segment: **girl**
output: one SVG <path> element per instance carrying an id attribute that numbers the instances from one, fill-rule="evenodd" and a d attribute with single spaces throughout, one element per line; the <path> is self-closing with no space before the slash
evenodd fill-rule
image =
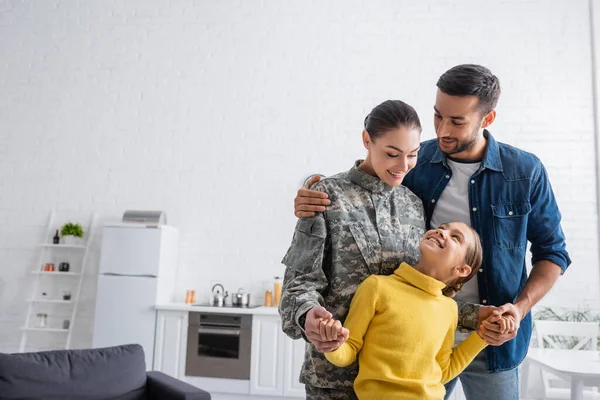
<path id="1" fill-rule="evenodd" d="M 452 298 L 464 284 L 476 274 L 482 263 L 482 246 L 477 232 L 462 222 L 453 222 L 427 232 L 420 243 L 421 260 L 412 267 L 406 263 L 402 263 L 391 276 L 370 276 L 359 287 L 353 299 L 343 329 L 337 321 L 330 320 L 321 322 L 326 336 L 346 340 L 339 348 L 326 354 L 326 358 L 335 365 L 342 367 L 353 363 L 358 355 L 359 372 L 355 382 L 355 390 L 359 399 L 421 399 L 442 400 L 445 393 L 444 384 L 458 375 L 486 345 L 477 332 L 472 333 L 465 341 L 453 349 L 458 312 L 456 303 Z M 515 321 L 510 317 L 502 317 L 499 322 L 504 329 Z"/>

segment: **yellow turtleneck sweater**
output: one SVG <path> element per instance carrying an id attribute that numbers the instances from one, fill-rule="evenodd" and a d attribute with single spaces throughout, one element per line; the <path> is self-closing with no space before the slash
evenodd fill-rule
<path id="1" fill-rule="evenodd" d="M 391 276 L 372 275 L 361 284 L 353 298 L 344 326 L 350 330 L 349 339 L 336 350 L 325 355 L 330 362 L 341 367 L 351 364 L 358 355 L 359 372 L 354 384 L 356 393 L 360 400 L 383 399 L 390 400 L 397 399 L 442 400 L 445 394 L 444 384 L 457 376 L 487 345 L 475 332 L 453 350 L 454 334 L 458 320 L 458 311 L 455 301 L 441 294 L 445 284 L 419 272 L 406 263 L 402 263 Z"/>

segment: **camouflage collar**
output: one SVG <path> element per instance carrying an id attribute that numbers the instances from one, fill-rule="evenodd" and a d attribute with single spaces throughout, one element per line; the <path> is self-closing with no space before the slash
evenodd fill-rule
<path id="1" fill-rule="evenodd" d="M 415 269 L 404 261 L 393 273 L 410 284 L 434 296 L 442 296 L 442 291 L 446 286 L 446 284 L 431 277 L 423 274 Z"/>
<path id="2" fill-rule="evenodd" d="M 375 176 L 372 176 L 360 170 L 358 167 L 364 160 L 357 160 L 352 168 L 349 172 L 350 180 L 354 183 L 371 192 L 376 193 L 391 193 L 393 187 L 385 183 L 379 178 Z"/>

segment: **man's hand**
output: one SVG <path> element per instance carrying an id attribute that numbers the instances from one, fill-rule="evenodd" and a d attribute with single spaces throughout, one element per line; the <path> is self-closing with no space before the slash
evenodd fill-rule
<path id="1" fill-rule="evenodd" d="M 344 335 L 338 335 L 336 339 L 328 339 L 325 327 L 322 328 L 321 321 L 333 321 L 332 326 L 336 321 L 332 319 L 332 315 L 324 307 L 320 307 L 314 307 L 307 312 L 304 329 L 307 339 L 315 346 L 316 350 L 322 353 L 330 352 L 338 348 L 343 343 L 342 339 Z"/>
<path id="2" fill-rule="evenodd" d="M 331 204 L 327 194 L 322 192 L 311 190 L 309 189 L 312 185 L 320 180 L 320 176 L 316 175 L 308 181 L 304 187 L 298 190 L 297 195 L 294 200 L 294 215 L 299 218 L 316 216 L 316 212 L 325 212 L 325 206 Z"/>
<path id="3" fill-rule="evenodd" d="M 477 331 L 480 336 L 490 345 L 495 346 L 499 346 L 516 337 L 522 317 L 521 313 L 517 307 L 510 303 L 504 305 L 493 310 L 491 315 L 481 322 Z"/>

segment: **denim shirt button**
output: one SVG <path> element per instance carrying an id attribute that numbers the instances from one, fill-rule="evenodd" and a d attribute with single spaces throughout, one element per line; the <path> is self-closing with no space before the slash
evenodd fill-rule
<path id="1" fill-rule="evenodd" d="M 479 270 L 479 273 L 483 272 L 483 270 L 481 267 Z"/>
<path id="2" fill-rule="evenodd" d="M 450 175 L 448 175 L 444 176 L 448 179 L 450 178 Z"/>
<path id="3" fill-rule="evenodd" d="M 431 203 L 435 203 L 435 199 L 433 199 L 432 198 Z"/>
<path id="4" fill-rule="evenodd" d="M 475 180 L 471 180 L 471 184 L 474 184 L 475 182 Z"/>
<path id="5" fill-rule="evenodd" d="M 486 304 L 487 302 L 486 298 L 485 300 L 484 298 L 482 301 L 483 304 Z"/>
<path id="6" fill-rule="evenodd" d="M 477 210 L 476 206 L 475 208 L 474 206 L 472 209 L 473 212 L 476 212 Z"/>

